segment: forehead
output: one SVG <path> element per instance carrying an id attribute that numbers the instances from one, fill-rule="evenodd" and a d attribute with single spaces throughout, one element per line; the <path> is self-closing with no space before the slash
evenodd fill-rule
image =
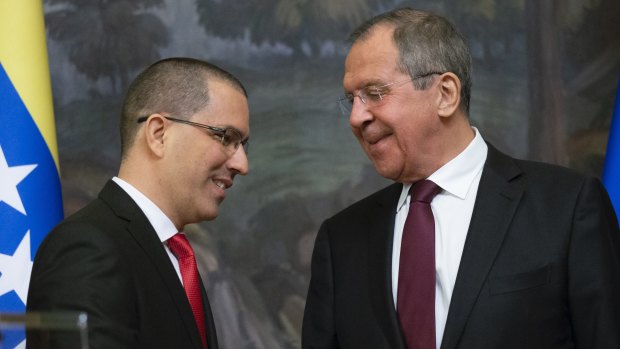
<path id="1" fill-rule="evenodd" d="M 383 84 L 391 82 L 395 77 L 403 74 L 400 70 L 398 65 L 399 55 L 398 50 L 393 41 L 393 34 L 394 28 L 386 25 L 377 25 L 364 37 L 353 44 L 346 59 L 345 64 L 343 83 L 345 90 L 353 90 L 358 89 L 370 84 Z"/>
<path id="2" fill-rule="evenodd" d="M 209 82 L 209 102 L 207 107 L 195 114 L 191 119 L 197 122 L 202 122 L 213 126 L 224 127 L 232 127 L 238 130 L 244 135 L 249 135 L 249 109 L 247 99 L 242 92 L 232 86 L 229 82 L 218 80 L 213 80 Z"/>

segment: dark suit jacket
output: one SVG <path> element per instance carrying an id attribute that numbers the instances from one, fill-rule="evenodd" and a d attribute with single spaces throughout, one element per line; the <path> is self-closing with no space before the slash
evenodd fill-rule
<path id="1" fill-rule="evenodd" d="M 74 215 L 64 221 L 47 236 L 37 251 L 32 272 L 27 303 L 27 311 L 86 311 L 88 315 L 89 348 L 97 349 L 174 348 L 202 348 L 201 342 L 192 312 L 182 285 L 166 252 L 155 231 L 143 213 L 126 192 L 110 180 L 100 193 L 98 198 Z M 212 349 L 218 349 L 216 333 L 208 300 L 203 286 L 208 347 Z M 53 348 L 78 348 L 71 337 L 53 336 Z M 29 348 L 39 348 L 41 338 L 29 332 L 27 342 Z"/>
<path id="2" fill-rule="evenodd" d="M 497 349 L 554 348 L 620 348 L 620 237 L 618 222 L 606 192 L 599 181 L 556 166 L 512 159 L 490 146 L 479 188 L 450 305 L 441 348 Z M 391 254 L 396 205 L 402 186 L 394 184 L 354 204 L 323 223 L 316 240 L 312 264 L 312 274 L 307 300 L 302 333 L 302 348 L 405 348 L 393 302 L 391 286 Z"/>

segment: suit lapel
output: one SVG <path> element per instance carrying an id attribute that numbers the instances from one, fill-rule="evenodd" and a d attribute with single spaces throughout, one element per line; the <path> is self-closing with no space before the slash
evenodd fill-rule
<path id="1" fill-rule="evenodd" d="M 521 172 L 514 162 L 508 157 L 489 145 L 489 151 L 480 182 L 475 204 L 450 304 L 449 311 L 441 347 L 443 349 L 456 348 L 466 324 L 467 319 L 487 278 L 489 272 L 499 251 L 513 216 L 520 201 L 524 190 L 522 183 L 514 180 Z"/>
<path id="2" fill-rule="evenodd" d="M 115 213 L 121 218 L 128 221 L 128 231 L 147 255 L 158 272 L 170 295 L 187 330 L 188 337 L 191 338 L 195 348 L 202 348 L 201 340 L 196 327 L 195 321 L 184 290 L 176 272 L 165 250 L 154 229 L 144 214 L 127 193 L 118 186 L 117 184 L 110 180 L 100 192 L 99 197 L 108 204 Z M 151 285 L 144 285 L 146 289 Z"/>
<path id="3" fill-rule="evenodd" d="M 402 184 L 393 184 L 379 194 L 376 210 L 372 215 L 372 219 L 368 227 L 368 257 L 369 286 L 373 310 L 389 343 L 391 348 L 405 348 L 393 302 L 391 274 L 392 244 L 397 201 L 402 189 Z"/>
<path id="4" fill-rule="evenodd" d="M 201 277 L 201 292 L 203 297 L 204 303 L 205 318 L 206 324 L 205 324 L 207 340 L 207 346 L 209 349 L 214 348 L 218 348 L 218 344 L 215 324 L 210 305 L 204 284 Z"/>

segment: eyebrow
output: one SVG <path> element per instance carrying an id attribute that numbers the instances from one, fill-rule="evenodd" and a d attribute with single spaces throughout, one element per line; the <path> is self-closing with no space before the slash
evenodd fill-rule
<path id="1" fill-rule="evenodd" d="M 365 81 L 360 88 L 356 88 L 355 90 L 360 90 L 365 89 L 371 87 L 379 87 L 383 85 L 390 84 L 383 81 L 384 80 L 375 79 L 371 79 L 366 81 Z M 346 95 L 348 94 L 352 94 L 352 92 L 345 90 L 344 89 L 344 94 Z"/>

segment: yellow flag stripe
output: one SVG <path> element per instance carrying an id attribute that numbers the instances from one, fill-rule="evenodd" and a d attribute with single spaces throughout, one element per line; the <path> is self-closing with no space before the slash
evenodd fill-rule
<path id="1" fill-rule="evenodd" d="M 59 168 L 51 89 L 43 13 L 42 0 L 0 0 L 0 61 L 42 134 L 55 160 L 57 169 Z"/>

